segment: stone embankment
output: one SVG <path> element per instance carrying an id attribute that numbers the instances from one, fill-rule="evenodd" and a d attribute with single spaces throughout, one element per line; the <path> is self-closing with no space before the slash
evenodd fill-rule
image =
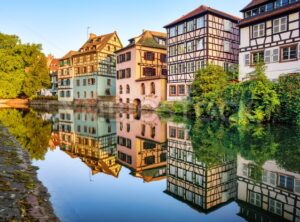
<path id="1" fill-rule="evenodd" d="M 28 153 L 21 148 L 20 144 L 16 141 L 14 137 L 10 135 L 7 129 L 0 124 L 0 221 L 60 221 L 55 215 L 51 204 L 49 200 L 49 195 L 47 190 L 37 178 L 37 167 L 32 166 Z"/>

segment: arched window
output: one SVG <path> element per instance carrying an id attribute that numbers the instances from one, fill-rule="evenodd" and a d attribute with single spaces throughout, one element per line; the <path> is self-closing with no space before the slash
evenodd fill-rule
<path id="1" fill-rule="evenodd" d="M 151 82 L 151 94 L 155 94 L 155 86 L 154 82 Z"/>
<path id="2" fill-rule="evenodd" d="M 126 93 L 129 94 L 130 92 L 130 87 L 127 83 L 126 88 Z"/>
<path id="3" fill-rule="evenodd" d="M 144 95 L 145 95 L 145 84 L 143 82 L 141 85 L 141 94 Z"/>
<path id="4" fill-rule="evenodd" d="M 151 127 L 151 137 L 154 138 L 155 136 L 155 127 Z"/>
<path id="5" fill-rule="evenodd" d="M 123 92 L 123 88 L 121 84 L 119 87 L 119 93 L 122 94 Z"/>

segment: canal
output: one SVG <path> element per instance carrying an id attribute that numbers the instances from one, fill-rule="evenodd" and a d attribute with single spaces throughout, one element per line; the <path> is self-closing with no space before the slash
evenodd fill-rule
<path id="1" fill-rule="evenodd" d="M 177 117 L 161 117 L 155 113 L 107 112 L 90 108 L 64 108 L 56 111 L 42 111 L 32 110 L 0 109 L 0 120 L 9 130 L 29 153 L 34 165 L 39 167 L 38 177 L 47 188 L 51 196 L 51 201 L 56 214 L 63 221 L 212 221 L 300 221 L 300 127 L 277 125 L 254 125 L 242 127 Z"/>

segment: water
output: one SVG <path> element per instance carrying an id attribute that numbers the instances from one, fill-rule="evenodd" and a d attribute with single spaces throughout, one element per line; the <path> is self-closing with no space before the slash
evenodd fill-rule
<path id="1" fill-rule="evenodd" d="M 40 112 L 32 110 L 22 110 L 4 109 L 0 110 L 0 119 L 10 130 L 30 154 L 34 164 L 40 168 L 38 172 L 39 178 L 48 189 L 55 212 L 62 221 L 248 221 L 300 221 L 300 128 L 289 126 L 253 126 L 245 128 L 179 118 L 162 118 L 154 113 L 144 113 L 140 115 L 128 112 L 116 113 L 106 113 L 93 109 L 75 109 L 67 108 L 52 112 Z"/>

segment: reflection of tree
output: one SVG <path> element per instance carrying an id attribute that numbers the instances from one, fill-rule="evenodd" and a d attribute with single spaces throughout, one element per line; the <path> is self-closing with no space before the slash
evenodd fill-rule
<path id="1" fill-rule="evenodd" d="M 277 164 L 281 167 L 288 171 L 294 172 L 296 173 L 300 173 L 300 128 L 298 127 L 285 127 L 281 126 L 279 130 L 275 131 L 276 138 L 279 142 L 279 144 L 278 148 L 275 153 L 275 159 Z"/>
<path id="2" fill-rule="evenodd" d="M 250 125 L 246 127 L 230 126 L 215 122 L 204 122 L 200 120 L 196 120 L 191 131 L 191 137 L 194 150 L 198 160 L 209 166 L 221 164 L 224 159 L 233 159 L 238 153 L 246 159 L 254 162 L 249 165 L 251 169 L 251 177 L 258 181 L 261 179 L 262 173 L 262 167 L 267 160 L 276 160 L 277 164 L 289 171 L 296 172 L 300 172 L 300 128 L 285 127 L 277 125 L 269 125 L 265 126 L 259 125 Z"/>
<path id="3" fill-rule="evenodd" d="M 24 112 L 12 109 L 5 109 L 0 111 L 0 121 L 8 128 L 10 132 L 19 142 L 30 154 L 31 159 L 35 159 L 37 160 L 44 159 L 49 144 L 49 140 L 51 135 L 51 126 L 50 122 L 46 122 L 39 118 L 36 113 L 32 111 L 28 112 Z"/>

